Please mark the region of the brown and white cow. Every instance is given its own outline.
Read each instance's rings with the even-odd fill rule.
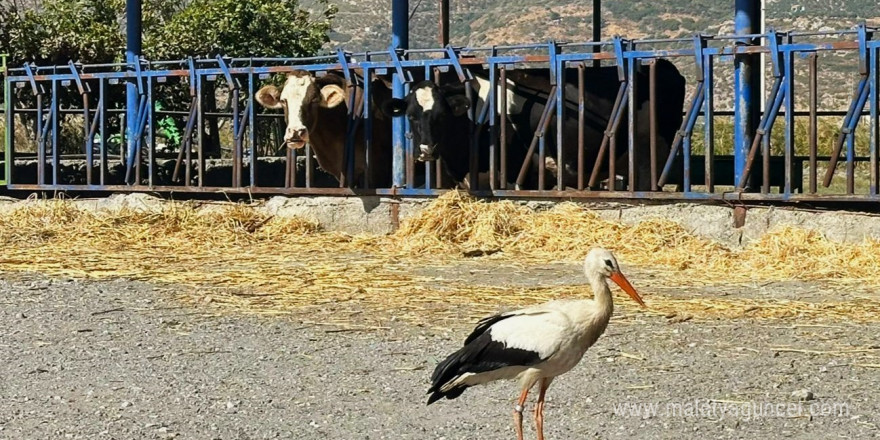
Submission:
[[[349,94],[344,77],[331,73],[317,78],[307,71],[295,71],[288,74],[286,81],[281,89],[271,85],[261,88],[255,95],[256,100],[266,108],[284,110],[287,127],[284,140],[289,148],[303,149],[306,143],[310,145],[320,167],[341,182],[351,185],[360,185],[367,166],[364,133],[364,120],[359,124],[355,134],[354,157],[354,176],[347,176],[348,166],[344,163],[349,101]],[[390,186],[392,162],[391,149],[391,119],[379,110],[381,103],[391,98],[390,90],[383,81],[376,79],[371,82],[371,95],[372,138],[368,180],[370,188],[384,188]],[[356,103],[362,100],[362,89],[357,89]]]

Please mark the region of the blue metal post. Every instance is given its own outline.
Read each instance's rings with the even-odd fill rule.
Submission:
[[[142,7],[141,0],[126,0],[126,40],[127,44],[126,51],[126,61],[129,65],[129,68],[134,69],[134,65],[138,63],[142,50]],[[130,152],[135,152],[137,127],[139,119],[138,110],[139,99],[137,83],[133,80],[129,80],[126,85],[126,134],[127,150]]]
[[[743,173],[754,133],[759,119],[760,107],[760,93],[759,86],[761,73],[759,66],[759,57],[755,55],[737,55],[735,59],[734,74],[734,171],[734,181],[739,183]],[[735,0],[735,34],[740,35],[754,34],[762,32],[762,26],[760,22],[761,6],[761,0]],[[738,43],[748,44],[748,38]]]
[[[405,180],[405,148],[406,140],[405,135],[404,118],[394,118],[392,129],[393,157],[393,186],[399,188],[404,186]],[[392,0],[392,38],[391,45],[393,49],[407,49],[409,45],[408,39],[409,35],[408,17],[409,5],[408,0]],[[392,94],[394,98],[401,98],[405,97],[403,79],[398,75],[393,75]]]

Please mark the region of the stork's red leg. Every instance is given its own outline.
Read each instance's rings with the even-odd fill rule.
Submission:
[[[540,381],[538,400],[535,409],[535,419],[537,435],[537,440],[544,440],[543,431],[543,414],[545,393],[550,383],[550,379],[545,378]]]
[[[530,387],[525,387],[522,391],[513,412],[515,431],[516,429],[517,440],[523,440],[523,424],[522,426],[523,419],[522,412],[524,408],[524,405],[528,395]]]

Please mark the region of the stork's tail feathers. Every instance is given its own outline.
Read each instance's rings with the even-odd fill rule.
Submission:
[[[426,405],[429,405],[444,397],[447,399],[454,399],[461,395],[469,386],[458,386],[447,391],[443,392],[439,390],[435,390],[433,386],[428,392],[429,397]]]
[[[457,380],[460,376],[462,370],[467,370],[468,347],[466,346],[453,353],[437,365],[431,377],[432,384],[427,393],[430,394],[427,404],[429,405],[434,402],[444,397],[448,399],[453,399],[461,395],[468,386],[466,385],[459,385],[449,388],[449,384]]]

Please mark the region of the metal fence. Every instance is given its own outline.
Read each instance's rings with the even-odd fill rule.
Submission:
[[[320,173],[308,147],[302,152],[282,147],[283,114],[260,109],[253,96],[261,83],[294,70],[304,70],[318,76],[334,71],[346,78],[351,98],[361,93],[366,99],[350,99],[345,130],[347,167],[353,168],[356,127],[370,127],[376,116],[371,103],[370,77],[398,78],[408,87],[415,79],[435,79],[445,73],[470,86],[473,68],[487,69],[492,86],[483,112],[469,112],[473,131],[489,129],[490,144],[471,143],[471,172],[476,175],[477,148],[489,148],[488,185],[472,184],[470,190],[479,196],[579,198],[796,201],[878,201],[878,157],[880,138],[878,119],[878,63],[880,41],[871,39],[874,30],[861,25],[852,30],[829,32],[770,32],[758,35],[717,36],[699,35],[685,39],[613,40],[601,43],[554,43],[507,46],[351,53],[340,50],[331,55],[300,59],[232,58],[195,59],[127,64],[10,67],[4,79],[6,114],[6,187],[17,190],[220,192],[226,193],[436,195],[448,189],[437,162],[416,163],[411,140],[395,144],[392,188],[368,188],[361,182],[339,182]],[[538,130],[531,138],[532,151],[537,154],[538,184],[550,183],[553,189],[517,190],[511,186],[520,176],[506,176],[505,126],[494,84],[505,83],[508,72],[528,67],[548,70],[553,86]],[[577,183],[566,185],[560,172],[554,185],[544,166],[547,156],[563,164],[563,113],[573,111],[564,105],[566,84],[584,94],[584,72],[599,64],[618,66],[618,90],[594,168],[584,167],[584,139],[578,138]],[[688,78],[683,121],[665,160],[651,161],[650,173],[637,174],[640,158],[636,149],[639,134],[634,128],[637,109],[635,71],[647,65],[649,95],[654,96],[659,87],[652,72],[657,58],[671,59]],[[747,142],[720,153],[716,145],[732,141],[714,130],[720,118],[729,118],[733,112],[716,104],[719,93],[733,93],[725,84],[733,75],[722,75],[735,58],[764,55],[769,63],[766,104],[753,130],[745,129]],[[845,111],[821,109],[822,89],[839,85],[820,82],[823,54],[847,55],[855,59],[841,68],[857,79]],[[134,143],[126,140],[124,84],[135,82],[139,99]],[[177,147],[164,148],[157,142],[162,120],[170,120],[183,131]],[[837,127],[832,144],[820,146],[820,118],[832,118]],[[628,143],[617,143],[616,126],[628,120]],[[657,137],[656,100],[652,100],[649,136]],[[581,124],[590,104],[581,99],[575,111]],[[634,191],[636,179],[649,179],[651,191]],[[545,128],[558,123],[555,142],[547,139]],[[173,109],[157,108],[156,101],[184,103]],[[371,129],[362,130],[368,148],[388,147],[372,145]],[[627,154],[627,163],[616,163],[623,148]],[[783,132],[782,139],[772,139],[774,126]],[[795,133],[799,122],[807,131],[801,137]],[[600,167],[607,171],[608,182],[601,182]],[[618,182],[617,171],[626,169],[626,178]],[[213,101],[223,101],[220,109],[208,108]],[[659,155],[651,141],[651,157]]]

